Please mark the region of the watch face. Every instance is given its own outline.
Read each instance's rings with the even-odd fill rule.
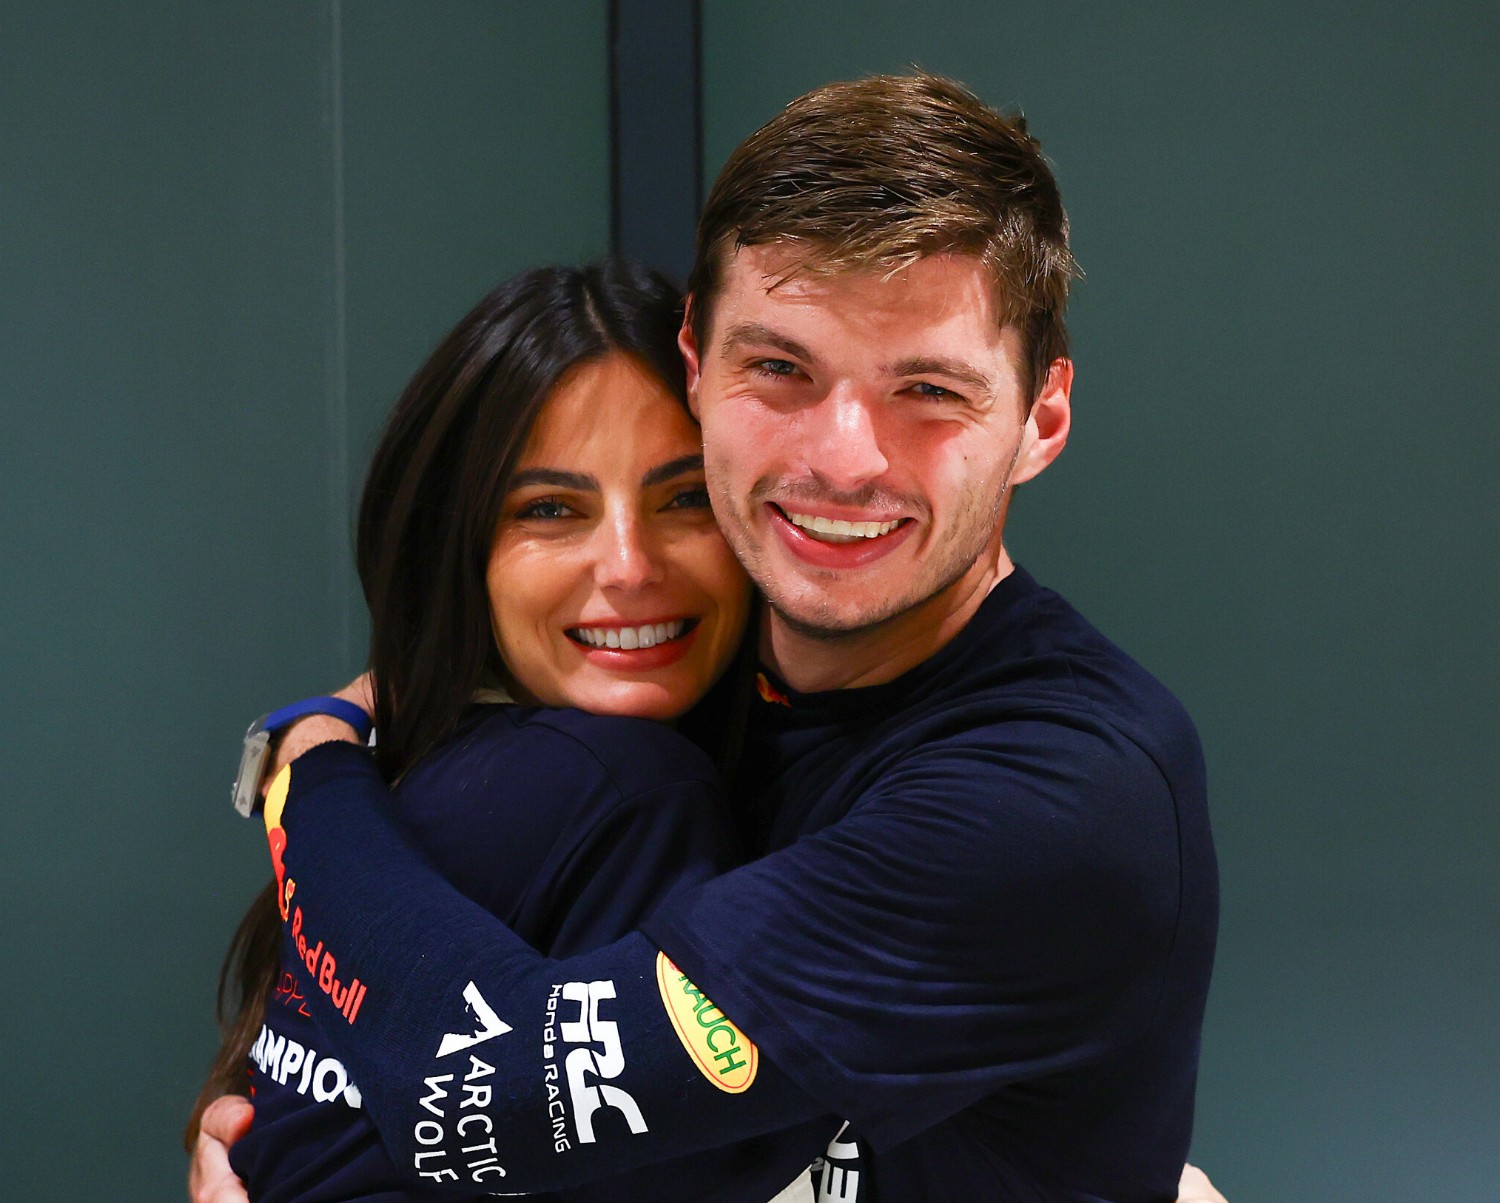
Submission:
[[[271,737],[259,720],[251,728],[245,739],[239,770],[232,787],[232,801],[235,809],[241,816],[249,818],[261,805],[260,786],[269,752]]]

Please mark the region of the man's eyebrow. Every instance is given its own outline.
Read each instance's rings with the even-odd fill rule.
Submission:
[[[894,363],[890,369],[892,374],[900,377],[911,376],[940,375],[955,381],[967,384],[973,388],[981,391],[987,396],[994,392],[994,385],[990,378],[976,368],[961,361],[924,357],[913,357]]]
[[[664,483],[684,474],[703,471],[704,461],[702,452],[676,458],[651,469],[642,477],[642,487],[648,488]]]
[[[579,491],[599,492],[600,488],[598,480],[590,475],[547,468],[533,468],[516,473],[509,482],[508,490],[537,486],[555,487]]]
[[[740,322],[727,327],[722,352],[727,353],[747,345],[768,346],[781,350],[811,366],[816,364],[816,358],[807,347],[793,339],[763,324],[755,322]]]

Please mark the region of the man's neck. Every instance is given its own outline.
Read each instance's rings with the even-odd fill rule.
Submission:
[[[760,659],[792,689],[804,693],[871,686],[888,683],[933,656],[964,629],[993,587],[1014,571],[1014,565],[1002,546],[997,557],[978,564],[952,585],[917,606],[873,628],[832,638],[819,637],[794,629],[767,606],[760,639]]]

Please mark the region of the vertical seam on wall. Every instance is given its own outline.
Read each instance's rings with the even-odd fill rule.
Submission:
[[[345,201],[341,29],[341,0],[330,0],[330,141],[332,224],[332,306],[325,419],[325,430],[329,448],[328,499],[329,528],[327,542],[329,598],[340,662],[336,671],[345,672],[354,662],[348,576],[349,541],[351,536],[350,502]]]
[[[693,188],[693,209],[695,217],[701,213],[706,198],[704,194],[704,140],[703,136],[704,90],[703,65],[703,17],[701,0],[693,0],[692,11],[693,132],[694,137]]]
[[[608,126],[608,151],[610,170],[610,248],[612,254],[619,255],[622,249],[621,188],[621,158],[619,142],[620,112],[619,46],[619,0],[610,0],[607,9],[606,47],[609,121]]]

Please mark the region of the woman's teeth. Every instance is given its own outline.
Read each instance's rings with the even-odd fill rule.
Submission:
[[[686,630],[688,622],[684,619],[666,623],[650,624],[634,627],[582,627],[568,629],[567,634],[576,641],[591,647],[624,650],[633,650],[649,648],[680,637]]]
[[[825,542],[844,543],[876,538],[889,533],[901,525],[902,519],[882,522],[853,522],[791,512],[783,511],[792,524]]]

